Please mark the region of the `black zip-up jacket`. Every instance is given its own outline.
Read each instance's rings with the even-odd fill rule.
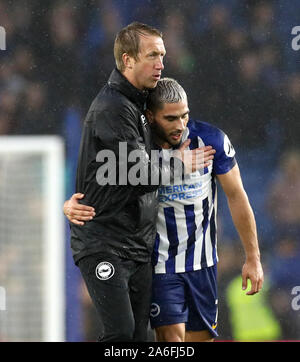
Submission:
[[[154,185],[149,181],[148,185],[119,185],[118,178],[119,156],[124,157],[124,155],[119,155],[119,142],[126,142],[127,152],[139,149],[145,169],[151,170],[148,175],[150,180],[151,172],[160,172],[159,169],[153,170],[150,166],[149,156],[152,148],[151,132],[143,113],[145,106],[148,92],[137,90],[117,69],[113,69],[107,84],[101,90],[93,102],[89,110],[84,123],[81,141],[78,164],[76,186],[76,191],[86,195],[81,202],[95,208],[96,215],[92,221],[86,222],[84,226],[78,226],[71,223],[71,246],[75,263],[82,257],[99,252],[107,252],[142,262],[150,261],[156,233],[157,199],[158,184]],[[107,164],[107,160],[101,159],[98,152],[105,150],[112,151],[116,158],[116,185],[99,185],[97,178],[99,167]],[[137,163],[127,162],[128,171]]]

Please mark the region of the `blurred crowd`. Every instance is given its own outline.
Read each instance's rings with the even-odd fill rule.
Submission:
[[[66,138],[66,113],[72,108],[82,121],[91,102],[107,79],[114,66],[113,45],[115,34],[125,25],[135,20],[158,27],[163,32],[167,52],[164,75],[177,79],[186,89],[190,101],[191,116],[215,124],[226,132],[236,148],[247,190],[257,218],[267,282],[266,293],[248,313],[248,319],[260,309],[263,316],[264,307],[270,312],[265,315],[273,333],[262,332],[263,339],[300,339],[300,316],[291,306],[291,289],[300,283],[300,121],[300,69],[299,54],[291,49],[292,29],[300,18],[300,2],[296,0],[226,0],[220,1],[198,0],[78,0],[54,1],[22,0],[18,1],[0,0],[0,25],[6,29],[7,50],[0,52],[0,135],[41,135],[56,134]],[[241,264],[235,256],[239,247],[231,233],[226,231],[226,223],[220,210],[220,232],[224,231],[225,238],[219,235],[220,261],[221,321],[220,329],[223,339],[238,339],[245,335],[236,321],[244,314],[241,308],[240,316],[233,296],[236,291],[234,282],[239,273]]]

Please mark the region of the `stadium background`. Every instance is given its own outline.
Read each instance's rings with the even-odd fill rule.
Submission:
[[[115,34],[125,25],[135,20],[156,26],[163,31],[167,53],[163,75],[175,78],[183,85],[188,94],[192,117],[210,122],[220,127],[228,134],[236,149],[245,187],[256,216],[266,282],[264,292],[254,297],[242,297],[239,276],[243,258],[242,249],[231,220],[224,195],[219,192],[219,331],[221,340],[277,340],[300,339],[300,316],[294,288],[300,285],[300,155],[299,150],[300,128],[300,53],[292,49],[292,28],[300,24],[300,2],[296,0],[276,0],[272,1],[238,0],[211,1],[205,0],[163,0],[37,1],[33,0],[9,1],[0,0],[0,26],[5,27],[7,49],[0,52],[0,136],[58,135],[63,141],[65,152],[65,198],[73,193],[81,125],[90,103],[106,80],[114,65],[112,48]],[[96,336],[95,313],[69,251],[68,227],[66,222],[65,233],[65,269],[66,297],[65,316],[66,326],[65,341],[92,341]],[[5,224],[21,222],[26,208],[18,214],[20,204],[1,199],[1,218],[6,215]],[[4,254],[4,223],[0,223],[0,270],[2,277],[12,269],[16,274],[13,256]],[[38,224],[28,231],[31,240],[38,235]],[[32,204],[29,193],[29,207],[38,214],[38,205]],[[31,328],[29,324],[24,331],[24,341]],[[26,259],[31,263],[31,251],[27,250]],[[18,307],[26,314],[27,304]],[[10,268],[4,268],[7,260],[11,263]],[[0,340],[9,340],[7,336],[1,335]]]

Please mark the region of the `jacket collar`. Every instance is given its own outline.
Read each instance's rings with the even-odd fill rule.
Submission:
[[[110,76],[108,81],[108,85],[112,88],[116,89],[127,97],[133,102],[143,111],[146,109],[146,103],[149,92],[146,90],[142,91],[133,86],[119,71],[119,70],[115,68],[112,72]]]

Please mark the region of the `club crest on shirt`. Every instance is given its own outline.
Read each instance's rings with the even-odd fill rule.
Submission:
[[[110,263],[105,261],[100,263],[99,263],[96,268],[96,277],[101,280],[107,280],[111,278],[114,274],[115,273],[115,269],[113,265]]]
[[[225,135],[224,138],[224,151],[227,157],[233,157],[235,154],[235,152],[234,148],[231,143],[227,135]]]
[[[157,317],[160,313],[160,306],[158,304],[154,303],[152,303],[150,309],[150,316],[153,317]]]

